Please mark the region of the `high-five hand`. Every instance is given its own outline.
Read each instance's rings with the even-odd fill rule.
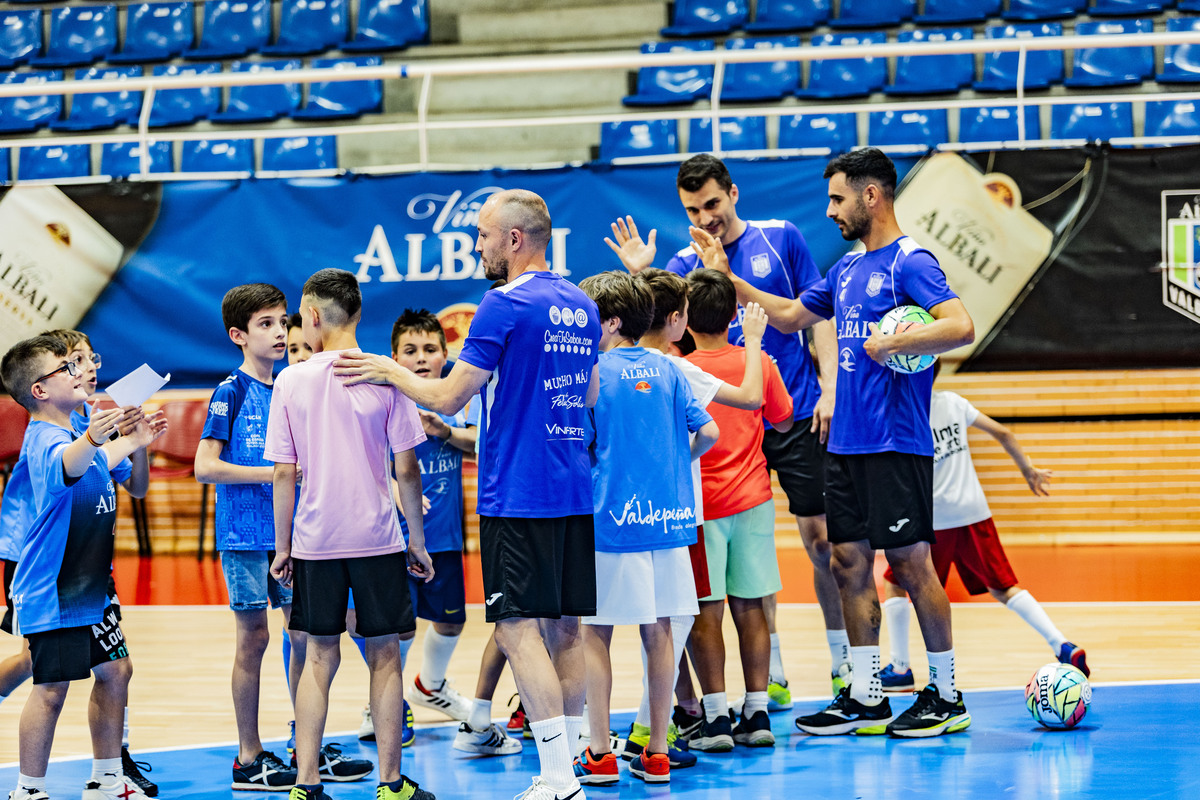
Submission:
[[[656,229],[651,229],[647,240],[644,242],[631,215],[618,219],[611,224],[613,239],[605,237],[605,241],[629,271],[635,274],[648,267],[653,263],[656,252]]]

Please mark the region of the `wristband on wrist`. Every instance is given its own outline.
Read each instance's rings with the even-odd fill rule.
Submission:
[[[90,428],[85,429],[85,436],[90,445],[95,448],[100,448],[102,445],[94,440],[90,432]]]

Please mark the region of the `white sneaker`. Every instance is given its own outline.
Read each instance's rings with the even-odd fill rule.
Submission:
[[[362,721],[357,734],[358,739],[364,741],[375,741],[375,732],[369,704],[362,712]]]
[[[448,680],[444,680],[440,688],[432,691],[423,686],[420,681],[418,674],[408,689],[406,697],[413,705],[417,705],[437,711],[457,721],[464,722],[469,719],[472,704],[452,687]]]
[[[530,787],[520,794],[515,796],[512,800],[585,800],[582,788],[577,781],[569,788],[561,792],[557,792],[547,785],[540,776],[535,776]]]
[[[102,784],[98,781],[90,780],[85,784],[85,788],[82,793],[82,800],[144,800],[147,796],[139,787],[122,774],[118,779],[111,783]]]
[[[9,800],[50,800],[48,793],[44,790],[25,787],[21,787],[12,791],[8,795]]]
[[[503,728],[494,723],[484,730],[478,731],[472,728],[467,722],[462,722],[459,727],[453,744],[453,748],[460,751],[474,754],[500,756],[518,754],[522,752],[524,746],[520,740],[508,736]]]

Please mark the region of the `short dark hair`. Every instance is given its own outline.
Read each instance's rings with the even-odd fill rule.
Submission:
[[[874,182],[879,185],[887,199],[893,199],[897,182],[897,175],[894,162],[878,148],[869,147],[842,154],[830,161],[824,170],[824,178],[828,179],[839,173],[845,173],[847,184],[860,193],[869,183]]]
[[[340,314],[330,315],[329,324],[340,326],[356,321],[362,310],[362,296],[358,281],[354,274],[345,270],[333,268],[327,268],[314,273],[304,284],[302,295],[331,303]]]
[[[288,316],[287,325],[288,332],[296,328],[302,328],[303,326],[302,316],[299,311]]]
[[[0,361],[0,375],[6,390],[23,408],[32,413],[37,409],[31,394],[32,385],[40,378],[40,356],[47,354],[62,358],[66,357],[69,351],[67,345],[63,339],[55,335],[42,334],[19,342],[11,347]]]
[[[394,322],[391,334],[391,346],[393,352],[398,352],[399,338],[406,333],[420,333],[437,334],[444,352],[447,348],[445,333],[435,314],[424,308],[417,310],[407,308]]]
[[[636,280],[628,272],[610,271],[588,277],[579,284],[579,288],[597,303],[602,322],[615,317],[621,320],[618,333],[635,341],[641,338],[650,327],[655,312],[653,295],[645,282]]]
[[[687,277],[688,293],[690,302],[688,327],[698,333],[707,334],[715,334],[727,331],[731,322],[737,313],[737,302],[736,291],[732,282],[727,276],[713,269],[702,268],[693,270]]]
[[[677,174],[677,188],[691,193],[700,190],[710,179],[714,179],[722,190],[729,192],[733,186],[732,177],[723,161],[710,154],[699,154],[688,159],[681,164]]]
[[[665,326],[667,317],[674,312],[682,313],[686,307],[688,296],[688,284],[681,276],[662,269],[648,268],[637,274],[636,280],[645,284],[652,294],[654,305],[654,314],[649,330],[659,330]]]
[[[282,291],[273,285],[264,283],[252,283],[233,287],[224,294],[221,306],[223,322],[226,331],[232,328],[242,331],[247,331],[251,318],[261,310],[287,306],[286,297]]]

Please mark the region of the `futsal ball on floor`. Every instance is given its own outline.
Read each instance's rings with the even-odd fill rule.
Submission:
[[[890,334],[903,332],[915,326],[927,325],[935,320],[924,308],[913,305],[904,305],[893,309],[885,314],[878,324],[878,328],[881,333]],[[908,355],[894,354],[887,359],[886,365],[894,371],[904,374],[915,374],[930,368],[936,360],[937,355]]]
[[[1025,695],[1027,707],[1034,719],[1044,727],[1052,729],[1069,729],[1075,727],[1084,717],[1091,701],[1092,691],[1086,676],[1077,668],[1068,664],[1050,663],[1037,670],[1027,685]]]

